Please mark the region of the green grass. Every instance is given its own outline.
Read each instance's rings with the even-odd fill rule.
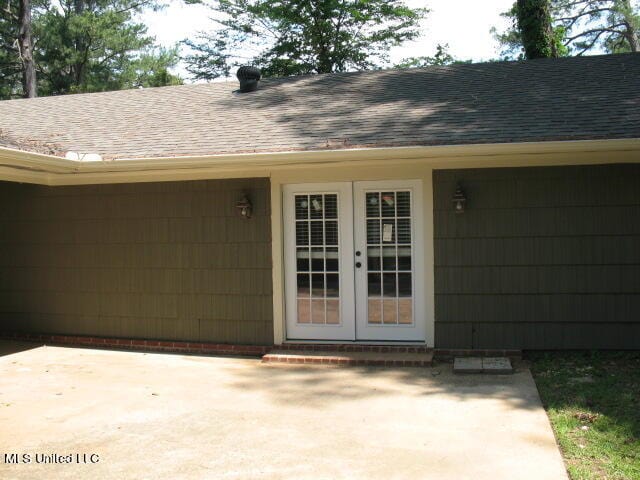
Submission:
[[[573,353],[538,353],[529,355],[532,370],[543,404],[546,409],[562,452],[571,479],[626,480],[640,480],[640,352],[601,352]]]

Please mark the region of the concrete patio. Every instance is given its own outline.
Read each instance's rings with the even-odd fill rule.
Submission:
[[[0,477],[4,479],[135,479],[158,478],[185,479],[286,479],[514,479],[567,479],[564,466],[530,372],[522,368],[511,376],[453,375],[450,363],[426,368],[374,368],[270,365],[251,359],[205,357],[68,348],[0,342]],[[35,454],[85,454],[90,463],[35,464]],[[4,456],[11,453],[31,454],[32,463],[6,464]]]

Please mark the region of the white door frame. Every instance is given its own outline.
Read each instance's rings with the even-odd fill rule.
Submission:
[[[284,259],[285,275],[285,318],[287,339],[355,341],[355,299],[353,279],[353,221],[352,182],[335,182],[333,183],[290,184],[283,186]],[[339,325],[298,323],[296,282],[297,277],[295,195],[301,193],[336,193],[338,197],[338,229],[340,321]]]
[[[282,207],[284,278],[284,323],[286,339],[292,341],[352,341],[377,342],[393,341],[424,343],[426,334],[425,299],[421,292],[425,280],[424,263],[424,240],[422,180],[385,180],[381,181],[357,182],[350,181],[320,183],[282,184]],[[366,267],[354,271],[355,255],[354,245],[364,244],[365,223],[363,198],[354,200],[353,193],[363,196],[367,189],[412,190],[412,267],[414,324],[373,327],[366,325],[366,291],[361,293],[366,285]],[[297,292],[295,287],[297,273],[295,228],[295,196],[299,193],[338,193],[338,203],[340,263],[340,325],[297,324]],[[354,217],[357,223],[355,227],[359,232],[354,233]],[[359,317],[361,325],[355,326]],[[356,302],[362,304],[356,309]]]
[[[356,319],[356,339],[360,341],[391,341],[424,342],[426,338],[426,322],[425,299],[421,292],[425,281],[424,272],[423,203],[422,180],[383,180],[354,182],[354,250],[362,252],[360,259],[363,267],[355,269]],[[413,323],[392,325],[386,324],[372,324],[368,323],[367,260],[366,229],[366,191],[386,191],[408,190],[411,192],[411,245],[412,305]]]

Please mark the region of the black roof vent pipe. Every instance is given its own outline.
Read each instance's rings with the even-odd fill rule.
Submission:
[[[261,77],[261,72],[258,68],[251,66],[241,66],[237,71],[237,77],[240,83],[240,92],[244,93],[251,92],[257,90],[259,81]]]

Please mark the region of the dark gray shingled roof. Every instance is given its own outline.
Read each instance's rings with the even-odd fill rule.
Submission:
[[[4,136],[13,140],[5,145],[64,156],[67,151],[100,154],[106,159],[177,156],[366,147],[555,141],[562,140],[640,138],[640,54],[615,55],[537,60],[522,62],[469,64],[414,69],[345,73],[261,80],[258,92],[236,94],[237,81],[0,102],[0,145]]]

